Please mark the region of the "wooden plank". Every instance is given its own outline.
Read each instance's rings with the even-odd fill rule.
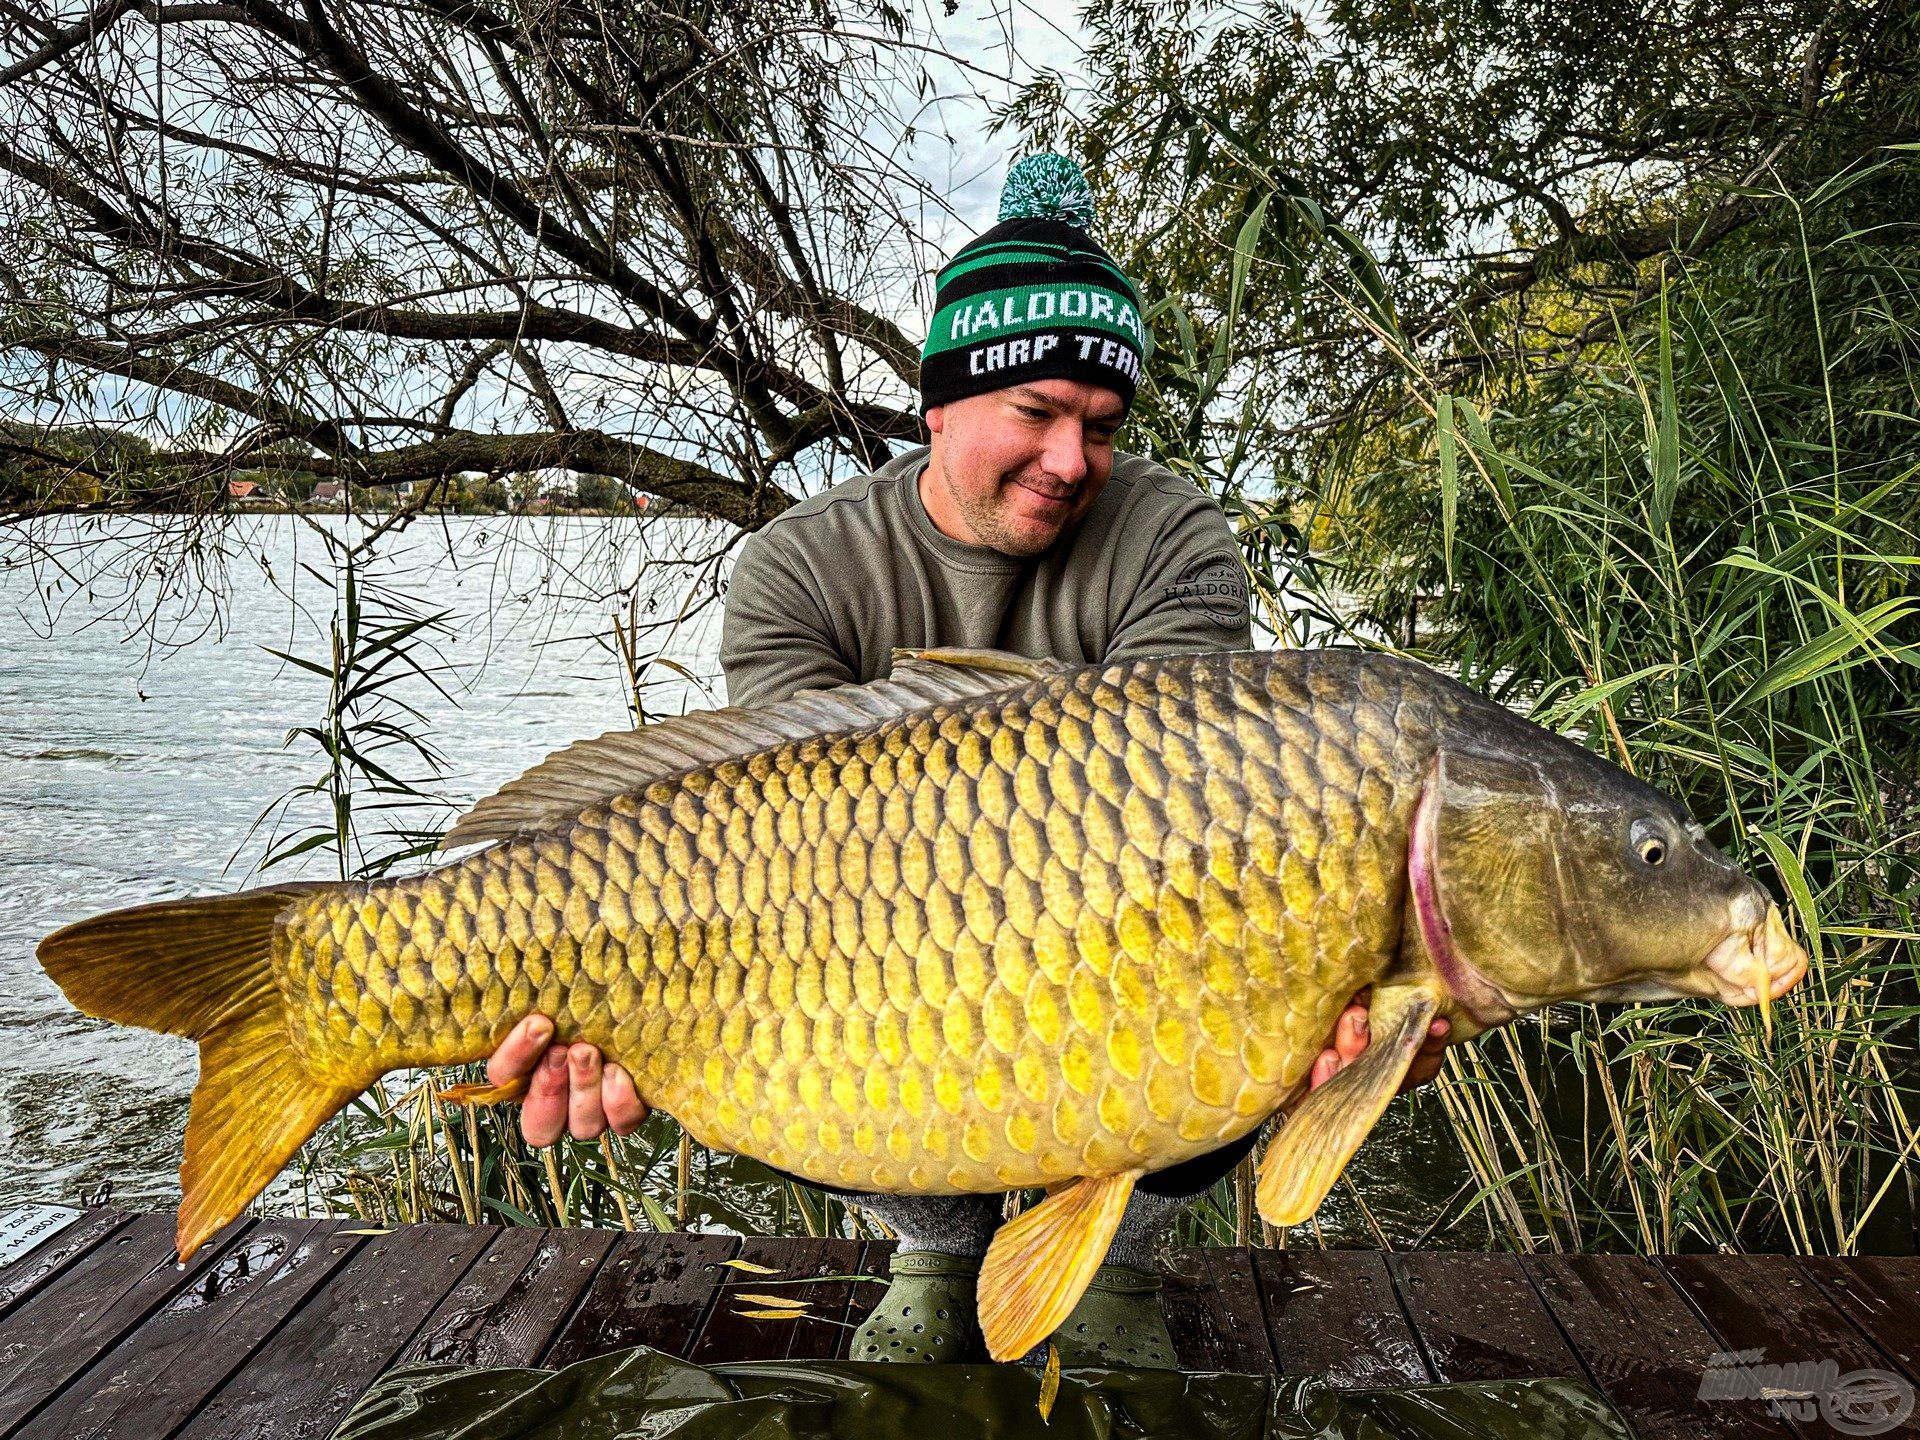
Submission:
[[[771,1292],[801,1300],[808,1305],[808,1318],[787,1328],[790,1336],[785,1354],[788,1359],[846,1359],[851,1328],[844,1320],[857,1282],[844,1278],[823,1278],[808,1286],[783,1286]],[[864,1247],[861,1241],[835,1238],[815,1243],[825,1247],[812,1266],[815,1275],[843,1277],[858,1273]],[[874,1288],[861,1283],[858,1288]]]
[[[329,1435],[352,1403],[392,1361],[490,1240],[493,1231],[453,1225],[415,1225],[368,1239],[257,1353],[212,1396],[179,1434],[192,1440],[252,1440],[264,1436],[292,1440]]]
[[[1698,1398],[1710,1357],[1724,1349],[1655,1264],[1636,1257],[1611,1255],[1525,1256],[1522,1263],[1603,1396],[1616,1408],[1640,1440],[1693,1440],[1706,1435],[1718,1440],[1772,1440],[1794,1433],[1784,1421],[1766,1415],[1763,1402]]]
[[[437,1363],[476,1366],[522,1366],[534,1364],[573,1311],[614,1244],[617,1232],[603,1230],[510,1228],[497,1231],[488,1247],[425,1323],[398,1363]]]
[[[1248,1250],[1194,1247],[1170,1250],[1161,1267],[1164,1282],[1163,1303],[1169,1331],[1183,1369],[1271,1374],[1276,1367]]]
[[[13,1440],[147,1440],[168,1434],[186,1421],[213,1390],[229,1378],[284,1320],[360,1242],[357,1237],[335,1235],[336,1224],[309,1220],[275,1220],[260,1223],[208,1267],[20,1430]]]
[[[772,1276],[729,1268],[722,1272],[719,1290],[687,1358],[702,1364],[770,1358],[822,1358],[844,1354],[846,1332],[837,1322],[847,1307],[846,1281],[796,1285],[797,1280],[849,1272],[859,1259],[858,1242],[819,1238],[745,1237],[736,1259],[777,1270]],[[770,1295],[821,1304],[830,1309],[835,1321],[761,1319],[749,1318],[740,1311],[778,1308],[736,1298],[742,1293]]]
[[[845,1317],[849,1337],[867,1319],[885,1292],[886,1285],[864,1281],[852,1285]],[[879,1278],[883,1282],[890,1279],[888,1264],[898,1242],[891,1240],[873,1240],[865,1243],[856,1273]]]
[[[1183,1247],[1169,1252],[1160,1267],[1163,1280],[1162,1300],[1168,1328],[1181,1367],[1201,1371],[1216,1371],[1230,1368],[1226,1359],[1229,1343],[1226,1333],[1231,1322],[1220,1296],[1215,1291],[1208,1261],[1203,1249]]]
[[[0,1325],[0,1434],[5,1434],[49,1400],[177,1290],[188,1284],[253,1224],[249,1218],[231,1225],[182,1267],[175,1259],[173,1216],[145,1215],[134,1218],[51,1282],[39,1288]]]
[[[844,1278],[822,1279],[809,1286],[781,1287],[773,1292],[807,1302],[809,1318],[790,1327],[786,1359],[845,1359],[852,1327],[845,1320],[854,1289],[876,1288]],[[814,1273],[824,1276],[849,1276],[859,1273],[864,1246],[860,1240],[833,1239],[819,1242],[829,1247],[816,1264]]]
[[[1556,1377],[1585,1380],[1586,1374],[1515,1255],[1505,1254],[1408,1252],[1385,1256],[1388,1269],[1436,1379],[1445,1382],[1478,1381]]]
[[[1254,1266],[1281,1374],[1318,1376],[1336,1388],[1427,1383],[1433,1378],[1401,1306],[1382,1256],[1374,1252],[1254,1250]]]
[[[1760,1351],[1753,1364],[1834,1363],[1840,1378],[1859,1370],[1887,1370],[1891,1360],[1856,1327],[1789,1255],[1729,1255],[1664,1257],[1660,1263],[1722,1341],[1722,1352]],[[1874,1434],[1920,1440],[1920,1422],[1910,1419],[1874,1428]],[[1803,1430],[1815,1429],[1814,1410],[1799,1421]]]
[[[1229,1322],[1224,1332],[1226,1369],[1239,1373],[1277,1374],[1278,1364],[1271,1337],[1271,1333],[1254,1270],[1253,1251],[1244,1247],[1216,1247],[1205,1250],[1216,1294],[1221,1296]]]
[[[561,1326],[541,1363],[556,1367],[641,1343],[668,1353],[684,1355],[696,1338],[723,1275],[722,1262],[732,1257],[740,1241],[732,1236],[681,1234],[621,1234],[597,1271],[576,1313]]]
[[[85,1219],[50,1237],[34,1250],[0,1270],[0,1318],[5,1316],[39,1286],[44,1284],[107,1237],[128,1223],[131,1218],[128,1214],[107,1210],[95,1210]]]
[[[1877,1347],[1908,1380],[1920,1385],[1920,1257],[1798,1257],[1798,1265]]]

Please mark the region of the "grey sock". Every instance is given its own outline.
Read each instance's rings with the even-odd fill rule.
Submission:
[[[872,1193],[847,1196],[847,1201],[884,1222],[897,1235],[900,1250],[925,1250],[960,1256],[983,1256],[1001,1222],[1002,1196],[971,1194],[944,1196],[901,1195]]]
[[[848,1201],[881,1220],[897,1235],[901,1250],[928,1250],[952,1255],[983,1256],[1002,1221],[1002,1196],[992,1195],[919,1196],[870,1193],[845,1197]],[[1194,1197],[1168,1197],[1136,1192],[1130,1199],[1107,1256],[1107,1262],[1150,1272],[1156,1270],[1163,1240],[1175,1217]]]
[[[1106,1258],[1109,1263],[1149,1272],[1157,1270],[1163,1239],[1178,1213],[1188,1205],[1194,1197],[1169,1197],[1136,1191],[1130,1198]]]

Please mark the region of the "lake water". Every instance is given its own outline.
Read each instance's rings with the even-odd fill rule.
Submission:
[[[52,557],[0,572],[0,1022],[0,1203],[70,1202],[110,1181],[116,1203],[170,1206],[196,1051],[190,1042],[92,1021],[74,1012],[33,960],[33,945],[58,925],[122,905],[241,887],[265,854],[275,826],[255,823],[324,767],[312,742],[287,732],[324,721],[327,683],[271,652],[324,660],[338,596],[325,546],[293,516],[242,517],[219,535],[223,561],[201,560],[219,598],[163,575],[90,577],[102,556],[124,555],[144,531],[135,521],[58,530]],[[627,679],[612,642],[615,615],[639,619],[642,655],[660,654],[642,698],[651,714],[673,714],[719,694],[717,579],[725,572],[724,533],[696,521],[479,517],[436,520],[383,542],[374,580],[402,587],[418,612],[449,611],[450,634],[437,647],[448,699],[420,680],[401,690],[448,764],[435,786],[450,802],[469,803],[571,740],[630,725]],[[1420,1231],[1466,1174],[1432,1102],[1409,1115],[1403,1105],[1363,1153],[1354,1177],[1395,1240]],[[1367,1240],[1352,1203],[1337,1194],[1323,1220],[1331,1239]],[[276,821],[282,837],[327,816],[323,796],[297,797]],[[315,851],[270,874],[328,878],[333,860]]]

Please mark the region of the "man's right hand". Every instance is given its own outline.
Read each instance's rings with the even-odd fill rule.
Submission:
[[[551,1044],[555,1026],[547,1017],[535,1014],[526,1017],[505,1037],[487,1063],[488,1083],[499,1086],[530,1076],[530,1085],[522,1104],[520,1126],[525,1141],[536,1148],[551,1145],[565,1133],[582,1140],[596,1139],[609,1127],[616,1135],[629,1135],[648,1119],[649,1109],[639,1097],[630,1075],[618,1064],[604,1064],[598,1048],[580,1041],[570,1046]]]

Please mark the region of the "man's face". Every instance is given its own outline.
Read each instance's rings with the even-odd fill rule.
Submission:
[[[932,437],[929,462],[919,481],[921,498],[936,527],[952,538],[1017,557],[1040,553],[1086,513],[1111,476],[1114,436],[1124,418],[1125,406],[1116,392],[1080,381],[1047,378],[930,408],[925,419]]]

